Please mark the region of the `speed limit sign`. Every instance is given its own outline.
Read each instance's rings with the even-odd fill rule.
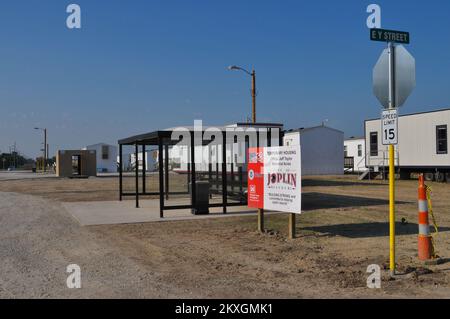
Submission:
[[[397,109],[387,109],[382,111],[381,121],[382,129],[382,145],[397,145],[398,141],[398,113]]]

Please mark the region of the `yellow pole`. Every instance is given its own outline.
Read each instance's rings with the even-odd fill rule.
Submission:
[[[395,275],[395,174],[394,169],[395,171],[394,154],[394,145],[389,145],[389,204],[390,212],[389,216],[390,226],[390,269],[391,275]]]

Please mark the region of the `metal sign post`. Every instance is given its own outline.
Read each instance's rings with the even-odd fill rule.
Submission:
[[[389,203],[390,241],[390,271],[392,276],[395,275],[395,207],[395,180],[394,145],[390,144],[389,147]],[[389,109],[392,110],[396,108],[395,103],[396,99],[395,94],[395,47],[393,43],[389,42],[388,46],[389,60]]]
[[[373,90],[375,95],[384,107],[381,120],[383,140],[383,145],[389,145],[389,222],[390,244],[390,271],[392,276],[395,275],[395,270],[396,266],[395,261],[395,154],[394,147],[398,142],[398,114],[396,108],[402,106],[414,88],[415,86],[415,61],[411,54],[401,45],[397,46],[394,43],[400,43],[409,44],[410,37],[408,32],[377,29],[370,29],[370,37],[372,41],[382,41],[388,43],[388,48],[384,50],[373,70]]]

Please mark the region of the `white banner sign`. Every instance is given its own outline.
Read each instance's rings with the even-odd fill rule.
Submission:
[[[265,147],[263,156],[264,160],[264,209],[301,214],[301,159],[300,146],[295,146],[271,147]]]
[[[381,118],[382,132],[382,145],[396,145],[398,142],[398,113],[397,109],[391,109],[387,110],[383,110]]]

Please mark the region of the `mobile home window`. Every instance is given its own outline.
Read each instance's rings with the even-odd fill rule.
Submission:
[[[362,145],[360,144],[358,144],[358,157],[362,157]]]
[[[348,157],[347,148],[347,146],[344,146],[344,157]]]
[[[371,132],[370,135],[370,156],[378,156],[378,136],[377,132]]]
[[[102,145],[102,158],[103,160],[107,160],[109,158],[108,149],[109,149],[107,145]]]
[[[440,126],[436,126],[436,146],[437,154],[446,154],[448,153],[447,142],[447,125],[438,125]]]

